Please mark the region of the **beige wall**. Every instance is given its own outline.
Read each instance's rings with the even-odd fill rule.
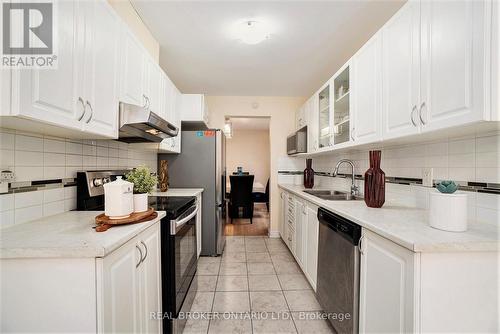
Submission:
[[[127,24],[135,35],[142,43],[145,48],[149,52],[156,63],[160,62],[159,61],[159,44],[153,36],[138,14],[135,10],[130,1],[126,0],[107,0],[110,4],[115,10],[119,15]]]
[[[269,130],[242,130],[234,129],[232,138],[226,140],[226,164],[228,175],[237,170],[238,165],[244,168],[243,170],[255,175],[255,182],[260,182],[264,187],[270,175],[270,151]]]
[[[278,162],[280,158],[286,156],[286,136],[295,129],[295,112],[306,99],[302,97],[263,97],[241,96],[209,96],[207,99],[210,112],[210,126],[216,128],[223,128],[225,120],[225,116],[257,116],[270,117],[270,195],[271,217],[271,232],[276,233],[278,229],[279,210],[274,208],[279,208],[279,194],[277,183]],[[253,107],[254,102],[258,104],[257,108]]]

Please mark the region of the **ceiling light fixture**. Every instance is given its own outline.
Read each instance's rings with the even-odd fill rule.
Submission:
[[[228,139],[232,138],[233,131],[232,126],[232,122],[228,119],[226,119],[224,126],[224,127],[223,131],[227,139],[228,137]]]
[[[234,32],[236,38],[244,43],[252,45],[257,44],[269,38],[270,37],[270,33],[268,25],[260,21],[252,20],[244,20],[246,21],[238,22],[235,26]]]

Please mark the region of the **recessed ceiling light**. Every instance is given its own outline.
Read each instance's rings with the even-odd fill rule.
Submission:
[[[247,20],[236,23],[234,29],[234,35],[236,38],[244,43],[253,45],[257,44],[269,38],[271,33],[268,24],[261,21],[253,20]]]

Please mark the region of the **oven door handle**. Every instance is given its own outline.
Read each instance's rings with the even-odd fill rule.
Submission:
[[[170,233],[171,235],[175,235],[185,224],[197,214],[197,204],[196,204],[192,206],[178,218],[175,220],[171,220],[170,223]]]

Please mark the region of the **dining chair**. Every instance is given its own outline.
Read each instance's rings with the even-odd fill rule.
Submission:
[[[229,214],[232,224],[233,218],[241,218],[250,219],[250,223],[253,223],[253,209],[254,205],[253,201],[252,192],[254,179],[254,175],[231,175],[230,180],[231,188],[229,204]]]
[[[267,210],[269,213],[269,178],[268,178],[265,189],[265,192],[253,192],[252,195],[254,203],[266,203]]]

